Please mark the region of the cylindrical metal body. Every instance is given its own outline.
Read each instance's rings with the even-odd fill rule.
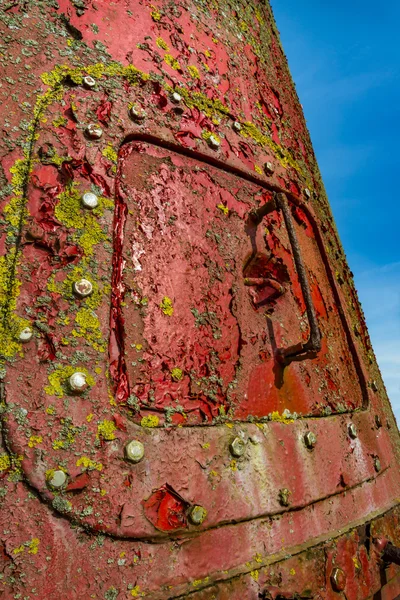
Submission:
[[[228,600],[295,598],[366,600],[382,589],[381,598],[395,598],[400,591],[395,565],[385,569],[374,539],[383,538],[399,546],[399,505],[398,432],[377,366],[350,273],[334,225],[302,113],[268,3],[260,0],[117,0],[12,0],[2,3],[0,143],[1,218],[0,299],[1,378],[0,597],[62,599],[182,598]]]

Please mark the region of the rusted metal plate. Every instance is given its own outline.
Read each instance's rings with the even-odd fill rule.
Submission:
[[[8,110],[2,108],[0,261],[1,412],[4,438],[0,458],[0,565],[0,593],[6,598],[179,598],[337,598],[364,600],[397,576],[395,568],[385,581],[374,537],[384,536],[398,545],[398,436],[375,364],[361,312],[324,195],[305,126],[268,7],[258,2],[164,2],[122,3],[68,1],[35,3],[28,1],[9,5],[0,19],[4,32],[0,58]],[[344,590],[334,591],[333,571]]]

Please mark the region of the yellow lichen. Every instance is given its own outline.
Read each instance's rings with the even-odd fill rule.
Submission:
[[[83,456],[76,461],[76,466],[81,467],[89,471],[94,470],[102,471],[103,467],[102,463],[97,463],[86,456]]]
[[[169,297],[165,296],[164,296],[160,305],[160,309],[161,308],[163,313],[168,316],[172,316],[174,310],[172,301]]]
[[[258,581],[259,577],[259,572],[258,570],[254,570],[250,572],[250,576],[255,580],[253,581]]]
[[[81,337],[85,339],[87,343],[91,345],[95,349],[100,352],[105,352],[107,346],[101,332],[99,319],[93,311],[87,308],[82,308],[76,313],[75,322],[77,329],[73,329],[71,332],[74,337]]]
[[[229,208],[222,204],[218,204],[217,207],[219,209],[226,215],[230,214],[229,213]]]
[[[176,367],[171,370],[171,376],[174,381],[179,381],[182,379],[183,375],[183,371],[179,368]]]
[[[158,426],[159,424],[159,420],[158,416],[154,415],[147,415],[149,416],[144,416],[141,420],[141,426],[144,427],[153,428]]]
[[[0,456],[0,472],[3,471],[8,470],[11,466],[11,462],[10,458],[8,454],[3,454],[1,455]]]
[[[181,68],[179,62],[170,54],[168,53],[164,55],[164,60],[172,69],[176,70],[180,70]]]
[[[169,47],[168,45],[162,37],[158,37],[156,40],[156,43],[158,47],[165,50],[165,51],[169,51]]]
[[[269,418],[271,421],[289,424],[294,422],[294,418],[289,418],[283,415],[282,415],[277,411],[272,411],[274,412],[270,413]]]
[[[110,441],[115,439],[115,432],[117,428],[114,422],[109,420],[104,420],[98,424],[97,431],[97,435],[105,440]]]
[[[48,406],[46,409],[46,413],[50,415],[51,415],[55,414],[56,410],[54,406]]]
[[[109,160],[114,163],[117,163],[118,159],[118,154],[116,150],[113,147],[111,143],[108,143],[106,147],[102,150],[102,155]]]
[[[193,65],[189,65],[187,68],[192,78],[196,79],[200,79],[200,73],[197,67]]]
[[[37,554],[39,548],[40,542],[41,541],[37,538],[33,538],[28,544],[28,553],[33,555]]]
[[[254,165],[254,169],[258,174],[263,175],[263,171],[261,167],[257,165]]]
[[[31,448],[33,448],[39,444],[42,443],[43,439],[42,436],[37,436],[33,435],[29,437],[28,446]]]

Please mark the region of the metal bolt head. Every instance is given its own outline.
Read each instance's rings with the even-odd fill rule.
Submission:
[[[98,196],[95,194],[91,192],[85,192],[82,196],[81,200],[83,207],[89,209],[93,209],[97,207],[99,203]]]
[[[50,477],[47,482],[49,486],[49,487],[57,489],[63,487],[67,479],[67,477],[64,471],[60,470],[55,470]]]
[[[86,130],[86,134],[89,138],[94,139],[99,139],[101,138],[103,134],[103,130],[102,129],[99,125],[94,123],[90,123],[87,127]]]
[[[136,440],[132,440],[126,444],[125,449],[125,456],[127,460],[134,463],[138,463],[143,459],[144,455],[144,445],[140,441]]]
[[[308,200],[309,199],[311,198],[311,193],[309,189],[307,188],[305,188],[304,190],[304,194]]]
[[[146,116],[146,113],[138,109],[134,106],[132,106],[130,110],[130,114],[131,118],[135,121],[139,121],[143,120]]]
[[[269,176],[273,174],[275,170],[273,163],[268,161],[269,162],[265,162],[263,166],[265,172],[267,176]]]
[[[93,286],[91,282],[86,279],[83,278],[73,283],[73,291],[75,295],[81,298],[85,298],[91,294],[93,290]]]
[[[246,442],[242,439],[243,438],[237,437],[230,443],[229,449],[231,453],[234,457],[241,457],[245,453],[246,447]]]
[[[96,83],[95,79],[93,77],[89,76],[85,76],[84,78],[83,76],[83,83],[86,88],[91,89],[95,87]]]
[[[33,335],[33,331],[31,327],[26,327],[20,332],[19,336],[19,340],[23,343],[26,343],[30,341],[32,339]]]
[[[313,449],[315,446],[317,442],[317,438],[315,434],[313,432],[309,431],[304,435],[304,442],[307,448],[309,449]]]
[[[355,425],[353,424],[355,423],[350,423],[348,427],[348,431],[350,438],[355,439],[357,438],[357,430]]]
[[[376,381],[374,379],[371,383],[371,389],[375,392],[379,391],[378,390],[378,386]]]
[[[87,387],[86,374],[85,374],[81,372],[74,372],[70,377],[68,381],[69,383],[70,388],[73,392],[80,393],[84,391]]]
[[[241,131],[242,127],[240,123],[237,121],[235,121],[232,126],[234,130],[238,132]]]
[[[335,567],[332,571],[330,578],[331,584],[333,590],[339,592],[344,590],[346,585],[346,575],[342,569]]]
[[[290,505],[289,497],[291,493],[287,488],[282,488],[284,489],[280,489],[279,494],[279,501],[282,506],[286,507]]]
[[[180,103],[182,99],[182,96],[177,92],[173,92],[171,95],[171,101],[176,104]]]
[[[210,135],[207,140],[210,147],[214,149],[218,149],[219,148],[221,143],[217,137],[213,135]]]
[[[374,460],[374,467],[376,472],[380,472],[381,470],[381,463],[379,457],[375,457]]]
[[[207,515],[207,511],[202,506],[198,505],[194,505],[191,509],[189,515],[190,521],[191,521],[193,525],[198,525],[202,524],[205,519]]]

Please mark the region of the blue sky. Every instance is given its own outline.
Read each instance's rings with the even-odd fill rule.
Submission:
[[[366,317],[372,341],[397,420],[400,426],[400,189],[399,183],[400,59],[399,29],[400,17],[400,1],[390,0],[377,4],[371,0],[337,0],[331,3],[320,0],[272,0],[273,9],[284,48],[303,108],[333,212]]]

